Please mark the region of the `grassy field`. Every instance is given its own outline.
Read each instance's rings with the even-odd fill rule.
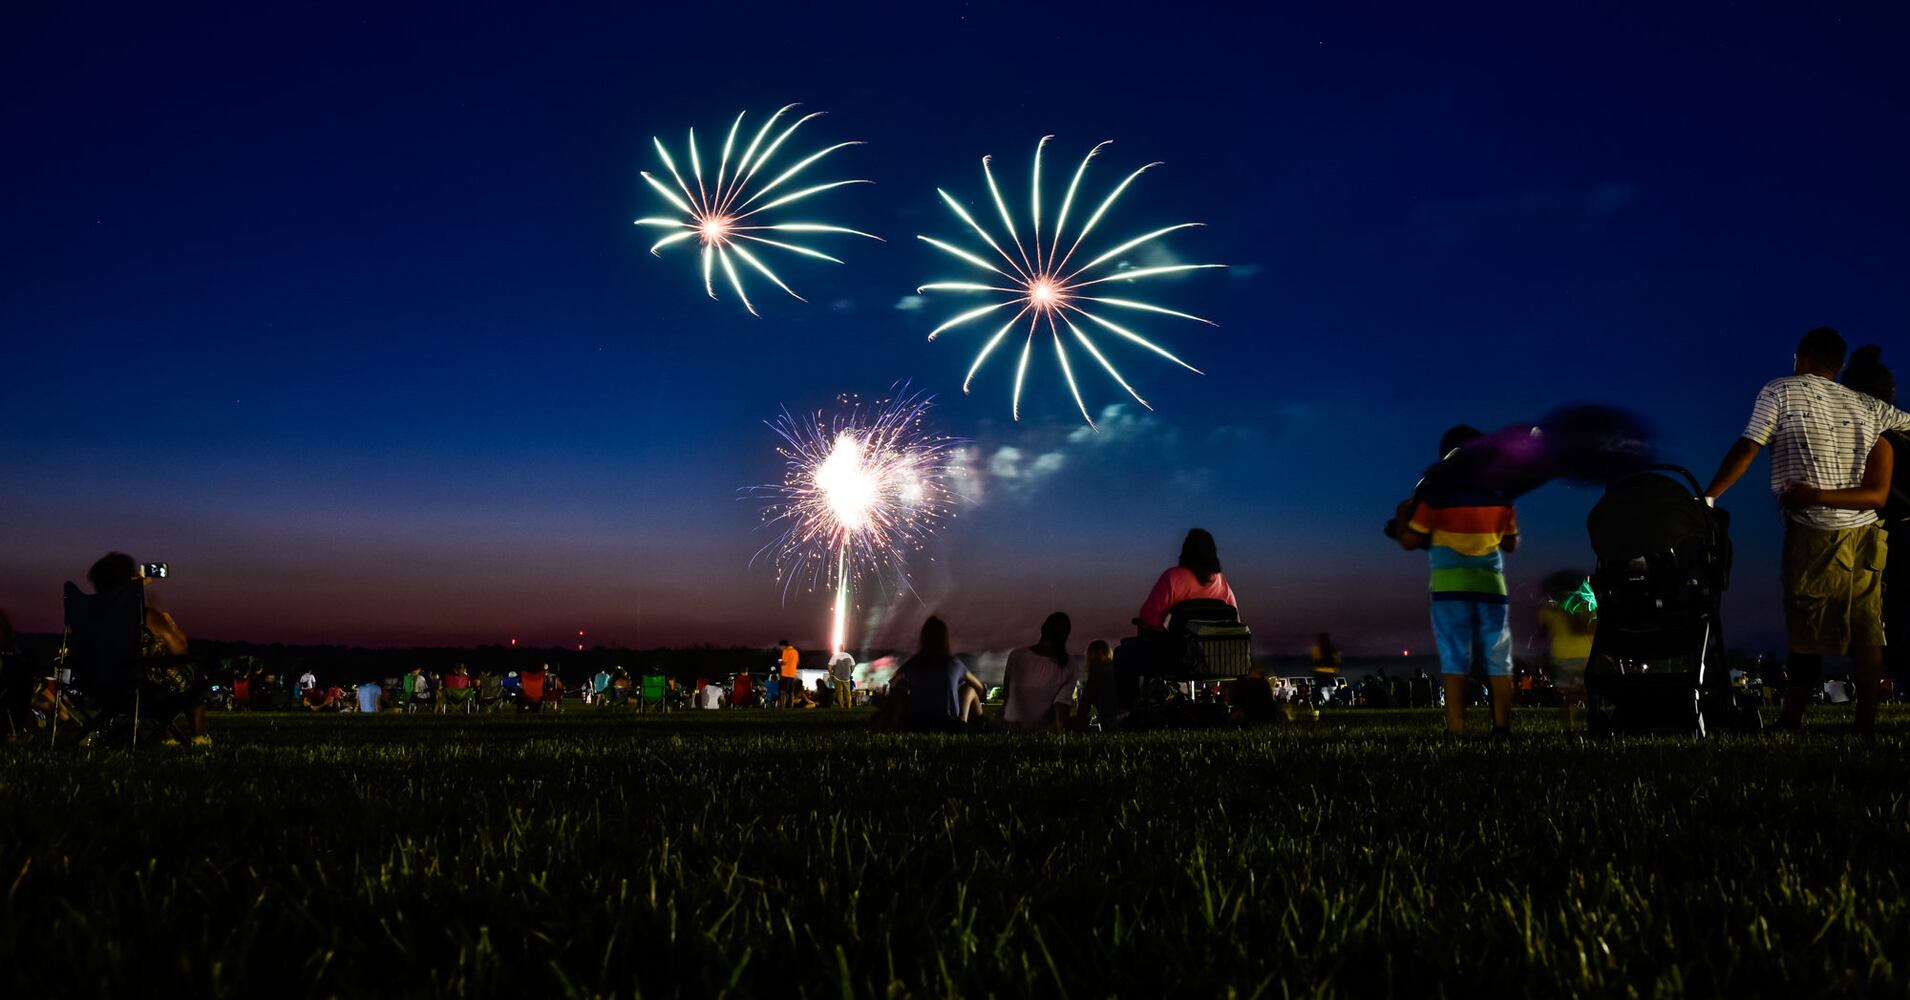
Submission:
[[[1512,745],[1440,738],[1432,713],[1356,711],[1267,731],[1068,737],[900,737],[865,733],[860,714],[681,713],[657,719],[574,711],[558,718],[215,716],[213,750],[69,753],[9,749],[0,760],[0,965],[15,997],[61,994],[490,995],[1041,995],[1588,994],[1903,993],[1910,984],[1910,714],[1890,713],[1876,743],[1851,740],[1844,717],[1821,711],[1804,737],[1587,741],[1529,715]]]

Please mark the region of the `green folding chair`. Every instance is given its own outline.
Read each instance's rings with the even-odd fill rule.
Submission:
[[[639,695],[638,711],[668,710],[667,699],[667,685],[665,675],[649,674],[642,677]]]

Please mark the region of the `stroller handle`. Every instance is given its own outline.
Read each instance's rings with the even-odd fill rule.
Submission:
[[[1692,472],[1681,466],[1669,464],[1654,464],[1645,466],[1633,475],[1651,472],[1675,473],[1682,478],[1690,485],[1693,497],[1702,496],[1703,490]]]

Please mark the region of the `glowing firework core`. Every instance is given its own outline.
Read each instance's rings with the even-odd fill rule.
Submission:
[[[896,397],[868,407],[855,402],[832,418],[800,419],[786,412],[773,427],[782,442],[784,477],[780,484],[757,487],[751,491],[768,500],[763,517],[781,533],[757,555],[772,555],[786,594],[793,585],[835,590],[832,631],[832,652],[844,649],[851,586],[861,580],[888,577],[905,585],[908,553],[919,550],[943,520],[951,516],[956,497],[949,484],[958,457],[953,440],[923,433],[922,423],[932,401],[904,390]]]
[[[1125,176],[1068,236],[1076,193],[1091,161],[1107,142],[1092,147],[1075,171],[1057,212],[1044,221],[1041,176],[1042,154],[1052,135],[1037,143],[1031,182],[1029,228],[1019,227],[995,181],[990,157],[982,157],[984,179],[1008,240],[999,240],[958,200],[942,189],[936,191],[952,212],[987,248],[978,253],[927,235],[917,237],[966,264],[986,272],[985,281],[943,281],[919,286],[917,294],[934,291],[982,294],[996,300],[960,312],[930,331],[929,338],[990,316],[1000,324],[975,355],[961,386],[965,394],[987,358],[1014,335],[1021,341],[1010,411],[1019,420],[1019,404],[1037,334],[1045,328],[1067,387],[1083,417],[1092,426],[1093,420],[1070,361],[1069,346],[1078,347],[1141,406],[1149,406],[1095,341],[1110,335],[1197,373],[1197,369],[1135,331],[1108,317],[1112,310],[1162,315],[1212,325],[1210,320],[1143,301],[1106,294],[1108,283],[1130,286],[1137,281],[1222,267],[1218,264],[1167,264],[1131,267],[1124,258],[1132,251],[1197,223],[1170,225],[1126,240],[1085,260],[1076,257],[1085,241],[1131,183],[1155,164],[1147,164]]]
[[[873,471],[864,466],[863,446],[851,433],[838,434],[828,458],[815,470],[814,487],[825,497],[829,510],[844,532],[859,532],[868,526],[872,511],[880,497],[881,485]]]
[[[1044,274],[1029,282],[1027,297],[1029,303],[1036,311],[1047,312],[1059,309],[1066,300],[1065,290],[1063,285],[1052,277]]]
[[[865,180],[840,180],[797,187],[793,182],[810,166],[833,152],[860,143],[848,142],[833,144],[784,168],[763,169],[796,130],[821,112],[805,115],[777,131],[777,124],[794,105],[776,111],[743,146],[740,157],[735,156],[744,116],[739,113],[724,139],[712,184],[705,171],[694,128],[689,131],[687,146],[690,168],[687,177],[660,139],[652,141],[669,179],[640,170],[640,176],[678,215],[635,219],[636,225],[656,227],[670,231],[649,248],[655,256],[665,247],[693,240],[700,246],[701,276],[708,296],[716,298],[716,276],[719,270],[750,313],[757,313],[744,288],[741,274],[753,271],[793,297],[802,300],[760,256],[766,248],[836,263],[840,259],[791,241],[809,234],[844,234],[880,239],[870,234],[825,223],[777,220],[776,210],[843,186],[870,183]],[[767,179],[757,184],[759,172]]]
[[[722,246],[728,243],[734,222],[729,216],[704,216],[699,222],[698,231],[702,245],[707,246]]]

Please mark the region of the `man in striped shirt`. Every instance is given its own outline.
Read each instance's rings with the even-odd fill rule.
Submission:
[[[1743,475],[1763,448],[1771,449],[1771,490],[1778,495],[1806,493],[1816,503],[1786,505],[1786,529],[1781,568],[1789,646],[1789,686],[1778,728],[1798,729],[1820,675],[1823,656],[1849,654],[1859,690],[1858,729],[1868,733],[1874,721],[1885,639],[1881,609],[1881,574],[1887,550],[1875,509],[1835,503],[1840,494],[1858,494],[1864,485],[1870,457],[1883,431],[1910,429],[1910,416],[1883,402],[1835,382],[1846,356],[1846,341],[1833,329],[1821,326],[1806,333],[1797,347],[1793,375],[1772,381],[1759,392],[1747,427],[1727,453],[1705,495],[1718,499]]]
[[[1508,619],[1509,604],[1502,553],[1515,550],[1519,542],[1513,507],[1501,494],[1479,490],[1469,492],[1445,488],[1428,490],[1400,505],[1397,538],[1403,548],[1429,550],[1432,620],[1441,663],[1447,729],[1455,734],[1463,731],[1466,685],[1476,666],[1484,669],[1491,695],[1495,738],[1508,735],[1512,693],[1512,642]],[[1440,444],[1442,460],[1481,433],[1463,425],[1447,431]]]

